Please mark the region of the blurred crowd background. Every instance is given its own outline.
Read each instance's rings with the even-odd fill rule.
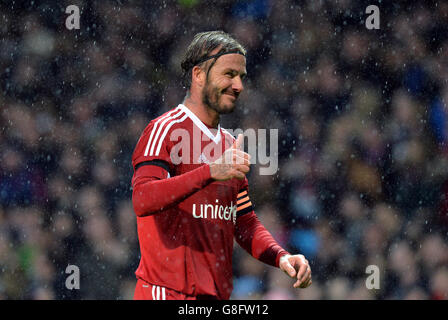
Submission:
[[[260,219],[282,245],[293,253],[303,253],[311,263],[314,283],[307,290],[293,290],[291,279],[277,269],[260,263],[236,245],[234,257],[234,290],[231,299],[448,299],[448,3],[443,1],[395,1],[388,3],[372,1],[302,1],[282,0],[212,1],[190,0],[168,1],[53,1],[1,1],[0,11],[0,299],[132,299],[139,256],[135,217],[131,202],[132,152],[144,127],[153,118],[181,103],[186,92],[181,86],[181,56],[196,32],[220,29],[230,33],[246,47],[248,79],[237,111],[222,118],[223,128],[279,129],[279,172],[273,176],[260,176],[255,164],[249,177],[252,202]],[[65,8],[74,3],[81,9],[80,30],[65,29]],[[68,290],[65,285],[67,265],[78,265],[81,275],[80,290]],[[365,7],[376,3],[380,10],[380,30],[367,30]],[[377,265],[380,271],[380,289],[367,290],[365,283],[367,265]]]

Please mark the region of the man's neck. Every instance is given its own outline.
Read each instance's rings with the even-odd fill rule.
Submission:
[[[183,104],[189,109],[205,124],[210,127],[217,128],[220,120],[219,113],[203,104],[203,102],[199,103],[190,97],[188,97],[184,100]]]

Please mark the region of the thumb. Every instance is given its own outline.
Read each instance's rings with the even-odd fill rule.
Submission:
[[[235,149],[241,149],[242,143],[243,145],[244,138],[242,134],[239,134],[237,138],[233,144],[232,148]]]

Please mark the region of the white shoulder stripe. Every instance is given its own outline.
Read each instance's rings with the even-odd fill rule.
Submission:
[[[158,148],[157,146],[156,154],[154,155],[158,156],[159,155],[163,140],[164,140],[166,135],[170,128],[170,127],[176,123],[183,122],[188,116],[186,113],[181,119],[177,120],[172,120],[166,127],[159,141]],[[151,148],[151,152],[152,154],[152,150]]]
[[[157,120],[151,132],[145,151],[144,156],[147,156],[148,154],[149,148],[152,142],[153,137],[155,133],[157,130],[158,124],[166,118],[170,116],[174,113],[179,111],[180,109],[178,106],[177,108],[169,112],[164,116]]]
[[[183,110],[173,116],[168,117],[164,119],[158,128],[157,132],[153,141],[151,147],[149,154],[151,156],[155,156],[154,152],[155,148],[158,143],[161,145],[163,143],[164,135],[160,136],[160,134],[164,128],[169,128],[171,123],[174,119],[178,118],[184,114]],[[163,131],[166,132],[166,131],[167,130]]]

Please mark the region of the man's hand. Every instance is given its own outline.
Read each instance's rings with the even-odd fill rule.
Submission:
[[[293,288],[306,288],[312,284],[311,273],[311,269],[308,262],[303,255],[297,254],[299,255],[290,255],[288,254],[281,257],[279,263],[279,268],[293,278],[299,279],[294,283]]]
[[[241,150],[240,148],[243,142],[243,136],[244,135],[240,134],[234,143],[232,147],[227,149],[219,159],[214,162],[210,164],[210,169],[211,177],[216,180],[223,181],[228,180],[234,178],[240,179],[244,179],[245,175],[249,172],[250,159],[250,155]]]

